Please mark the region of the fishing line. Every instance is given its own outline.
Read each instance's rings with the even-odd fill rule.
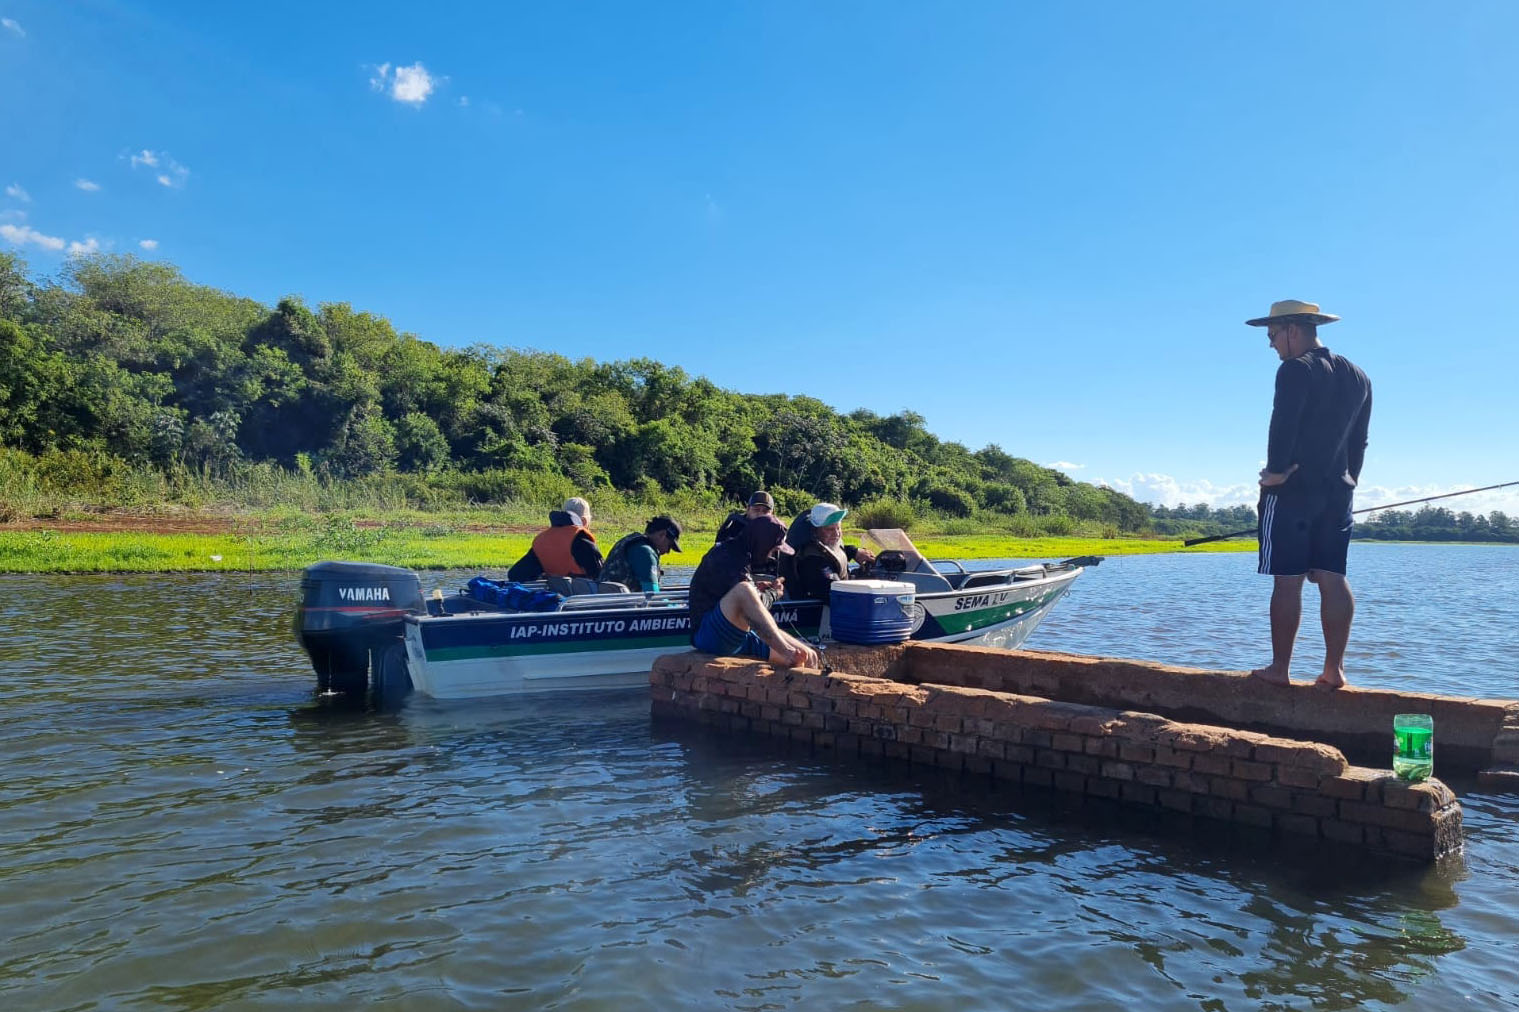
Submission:
[[[1356,515],[1403,506],[1416,504],[1519,485],[1518,480],[1488,486],[1376,506],[1353,511],[1351,515]],[[1183,547],[1188,547],[1241,536],[1257,535],[1260,529],[1256,527],[1251,529],[1187,540],[1183,542]]]

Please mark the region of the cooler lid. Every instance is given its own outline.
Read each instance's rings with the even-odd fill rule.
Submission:
[[[912,594],[916,591],[913,583],[874,579],[864,579],[861,580],[836,581],[830,585],[831,593],[842,593],[876,595],[895,595]]]

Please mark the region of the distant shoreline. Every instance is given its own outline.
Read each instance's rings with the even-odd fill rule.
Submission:
[[[0,524],[0,573],[44,574],[296,571],[324,559],[362,560],[420,570],[469,569],[501,573],[526,552],[539,527],[520,516],[473,515],[442,517],[242,516],[211,513],[112,513],[46,518]],[[920,549],[931,558],[971,561],[991,559],[1058,560],[1088,555],[1109,556],[1185,553],[1242,553],[1256,551],[1254,538],[1242,537],[1184,549],[1181,537],[1016,536],[1006,532],[946,533],[927,529],[908,532]],[[692,517],[684,537],[686,552],[664,558],[665,566],[695,566],[710,543],[717,522],[711,517]],[[640,523],[635,518],[600,518],[596,524],[603,550]],[[1356,539],[1358,544],[1507,544],[1500,542],[1405,541]],[[846,542],[855,543],[860,532],[846,530]]]
[[[195,529],[186,521],[166,531],[82,529],[82,522],[50,528],[0,526],[0,573],[124,573],[296,571],[323,559],[363,560],[422,570],[459,569],[503,572],[530,547],[533,532],[469,531],[414,525],[351,526],[341,530],[248,528],[244,531]],[[1167,553],[1183,550],[1179,539],[1064,537],[1019,538],[1007,535],[948,535],[925,532],[914,536],[915,543],[929,557],[961,560],[998,559],[1050,560],[1089,555],[1108,556]],[[686,551],[664,557],[665,566],[695,566],[711,542],[711,532],[695,529],[684,535]],[[1218,542],[1185,551],[1229,552],[1254,551],[1254,542]],[[601,527],[604,550],[625,531],[611,524]],[[847,532],[845,541],[854,543],[859,532]]]

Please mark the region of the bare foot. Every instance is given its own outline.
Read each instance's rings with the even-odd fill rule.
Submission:
[[[1327,670],[1313,683],[1316,688],[1331,690],[1338,689],[1346,686],[1346,681],[1341,670]]]
[[[1253,677],[1271,684],[1285,686],[1291,684],[1290,676],[1287,670],[1273,663],[1260,669],[1254,669],[1249,673]]]

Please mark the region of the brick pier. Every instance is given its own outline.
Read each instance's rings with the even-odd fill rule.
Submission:
[[[882,757],[947,768],[975,776],[1161,808],[1426,861],[1460,849],[1462,811],[1453,793],[1437,779],[1410,785],[1386,771],[1353,766],[1335,746],[1211,724],[1185,723],[1152,713],[974,686],[910,682],[894,678],[917,645],[829,652],[835,663],[871,671],[865,674],[776,669],[763,662],[690,653],[662,656],[651,671],[651,697],[655,715],[693,720],[735,731],[780,736],[845,756]]]

